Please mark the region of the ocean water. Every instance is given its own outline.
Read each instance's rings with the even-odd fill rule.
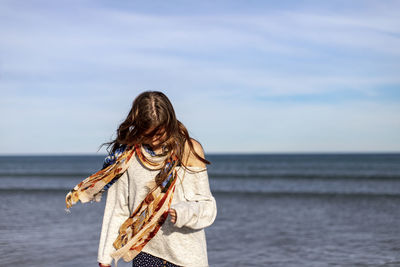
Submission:
[[[205,155],[212,163],[208,168],[211,189],[217,201],[218,214],[214,224],[206,229],[209,262],[210,266],[400,266],[400,154],[287,154],[221,155]],[[79,203],[71,208],[71,213],[65,213],[65,195],[80,181],[101,168],[104,156],[0,156],[0,266],[97,266],[97,251],[105,199],[98,203]],[[118,265],[122,267],[131,265],[120,260]]]

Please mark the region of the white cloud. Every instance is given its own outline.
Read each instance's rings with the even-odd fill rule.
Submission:
[[[0,144],[0,151],[12,151],[10,144],[28,136],[22,134],[27,126],[35,132],[26,151],[49,152],[56,147],[61,151],[93,151],[93,144],[102,142],[113,132],[118,120],[126,113],[134,96],[143,90],[164,90],[172,99],[178,113],[197,135],[208,142],[211,151],[243,151],[355,149],[397,149],[399,127],[394,115],[399,109],[377,99],[376,103],[358,102],[309,104],[287,101],[274,104],[268,98],[306,96],[351,93],[362,96],[375,96],[387,86],[399,84],[400,20],[394,11],[398,5],[384,7],[374,4],[360,12],[356,9],[344,13],[310,8],[296,9],[266,9],[255,12],[179,14],[154,14],[104,7],[95,2],[87,1],[76,5],[60,2],[63,7],[47,5],[45,0],[36,5],[26,3],[18,8],[12,1],[0,3],[0,34],[6,38],[0,38],[0,90],[3,97],[0,101],[2,112],[10,115],[1,119],[0,124],[9,125],[7,132],[2,132],[2,139],[7,141]],[[80,135],[90,136],[95,129],[99,129],[88,143],[83,142],[78,146],[62,145],[52,134],[54,121],[61,118],[64,122],[57,124],[58,134],[72,143],[79,143]],[[231,148],[234,141],[248,135],[240,147]],[[250,100],[258,97],[266,98],[265,102]],[[223,135],[227,131],[234,132],[227,137]]]

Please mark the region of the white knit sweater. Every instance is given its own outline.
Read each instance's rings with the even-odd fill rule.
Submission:
[[[211,194],[208,177],[207,168],[197,167],[189,167],[189,172],[180,166],[176,167],[178,178],[171,206],[177,212],[177,219],[174,225],[171,221],[170,215],[157,233],[147,244],[142,251],[164,259],[179,266],[192,267],[208,267],[206,238],[204,229],[213,223],[217,214],[217,208],[215,199]],[[135,154],[135,157],[125,173],[108,189],[98,251],[98,262],[105,264],[111,264],[113,260],[110,255],[115,250],[113,243],[117,237],[120,225],[126,220],[147,194],[147,189],[145,185],[148,181],[153,180],[159,171],[150,169],[142,164]],[[153,161],[158,162],[164,160],[166,156],[152,156],[142,148],[142,153]],[[198,173],[191,172],[202,170]]]

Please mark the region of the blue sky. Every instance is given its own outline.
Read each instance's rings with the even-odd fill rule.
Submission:
[[[104,148],[97,153],[98,146],[115,136],[116,129],[126,116],[135,97],[144,90],[160,90],[168,96],[173,104],[178,118],[186,125],[191,135],[202,143],[206,153],[263,152],[267,153],[290,152],[387,152],[400,151],[400,34],[400,1],[298,1],[0,1],[0,110],[1,114],[0,154],[82,154],[105,153]]]

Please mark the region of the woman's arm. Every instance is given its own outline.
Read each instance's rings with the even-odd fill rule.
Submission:
[[[98,252],[98,257],[97,261],[105,265],[111,265],[113,258],[109,255],[116,250],[112,245],[119,233],[119,228],[125,220],[129,217],[130,213],[128,203],[128,176],[126,171],[107,191],[107,195],[103,218],[102,226],[99,245]]]
[[[176,214],[176,219],[175,226],[180,228],[185,226],[194,229],[201,229],[210,226],[215,220],[217,213],[216,201],[211,192],[209,184],[208,173],[204,163],[199,160],[192,154],[189,158],[187,165],[195,171],[203,170],[199,173],[186,171],[184,179],[182,184],[187,201],[182,201],[171,205],[171,209],[174,209]],[[195,152],[204,158],[204,152],[200,144],[193,140]]]
[[[215,220],[217,213],[216,201],[210,192],[208,178],[207,170],[196,174],[185,174],[186,176],[183,184],[185,185],[186,179],[197,180],[196,182],[192,181],[197,185],[193,186],[184,186],[184,190],[188,200],[179,202],[171,205],[171,209],[175,209],[176,213],[176,219],[175,226],[180,228],[185,226],[194,229],[201,229],[210,226]]]

